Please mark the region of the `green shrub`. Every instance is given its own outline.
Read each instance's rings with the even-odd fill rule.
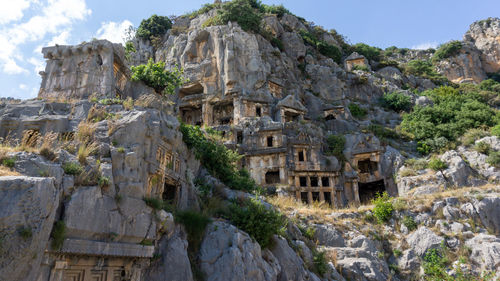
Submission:
[[[108,187],[110,183],[110,179],[109,178],[104,176],[100,176],[98,179],[98,183],[99,187],[103,188]]]
[[[367,111],[366,110],[362,108],[358,105],[354,103],[350,103],[348,106],[349,109],[353,117],[360,119],[365,117],[367,113]]]
[[[275,210],[262,204],[258,199],[252,199],[239,202],[233,202],[229,207],[229,218],[234,225],[246,232],[260,244],[263,249],[271,245],[273,235],[278,234],[283,232],[286,225],[287,224],[286,217]]]
[[[453,41],[443,44],[437,49],[432,58],[433,62],[437,62],[455,55],[462,47],[462,43],[459,41]]]
[[[323,277],[328,271],[328,263],[324,251],[317,251],[317,250],[313,252],[313,257],[314,271],[321,277]]]
[[[190,251],[197,252],[198,249],[203,238],[206,227],[211,221],[210,218],[201,213],[191,210],[184,211],[178,212],[175,215],[176,222],[183,224],[188,236],[188,240]]]
[[[252,31],[256,33],[260,32],[260,25],[262,18],[262,14],[251,5],[250,1],[246,0],[234,0],[232,1],[223,3],[222,7],[218,12],[217,18],[222,24],[226,24],[230,21],[236,22],[240,25],[243,30],[248,31]]]
[[[214,3],[215,4],[207,3],[206,3],[198,10],[192,12],[186,15],[188,17],[191,19],[192,19],[199,15],[206,13],[215,8],[219,8],[220,6],[220,4]]]
[[[320,53],[325,56],[333,59],[336,63],[340,63],[341,61],[342,54],[340,49],[336,46],[332,45],[329,44],[324,41],[318,41],[316,45],[317,48]]]
[[[372,133],[379,138],[384,139],[398,139],[399,137],[399,135],[393,130],[389,128],[384,127],[378,124],[371,124],[366,128]]]
[[[443,254],[441,249],[434,248],[428,250],[424,257],[424,261],[423,266],[425,275],[427,280],[446,280],[449,275],[445,272],[447,263],[448,265],[448,261]]]
[[[353,50],[358,53],[362,55],[369,60],[378,61],[380,60],[381,54],[381,49],[376,47],[373,47],[363,43],[358,43],[353,46]]]
[[[326,155],[329,155],[334,156],[340,161],[346,160],[344,155],[343,152],[345,145],[345,141],[346,143],[345,137],[342,135],[332,135],[334,134],[327,136],[327,142],[328,150],[326,151]]]
[[[368,66],[362,65],[354,65],[352,68],[352,70],[361,70],[359,71],[369,72],[369,70]]]
[[[165,210],[168,212],[172,212],[173,210],[173,206],[170,204],[173,202],[168,202],[158,198],[152,197],[144,197],[143,200],[146,204],[148,206],[155,210]]]
[[[405,111],[409,111],[412,107],[412,102],[410,97],[404,94],[395,92],[391,92],[393,93],[385,93],[381,99],[381,105],[385,108],[393,110],[397,112]]]
[[[277,17],[281,17],[286,14],[293,14],[281,4],[279,5],[271,5],[261,4],[262,9],[261,9],[262,11],[268,14],[273,14],[279,16]]]
[[[428,168],[429,168],[435,171],[441,171],[447,169],[448,165],[443,161],[440,159],[436,157],[434,157],[430,159],[428,163]]]
[[[421,159],[412,158],[405,160],[405,165],[406,165],[410,168],[417,170],[422,170],[427,168],[428,163],[426,159],[421,158]]]
[[[486,162],[491,165],[496,167],[500,167],[500,152],[496,151],[492,151],[494,152],[490,152],[489,156],[487,157]]]
[[[480,153],[488,155],[491,149],[491,147],[489,143],[482,141],[480,142],[478,142],[474,147],[475,150]]]
[[[13,157],[9,158],[6,158],[2,159],[2,165],[7,167],[9,168],[13,168],[15,165],[16,159]]]
[[[125,57],[127,61],[130,61],[131,59],[131,54],[136,52],[137,51],[132,41],[127,41],[125,44]]]
[[[230,188],[239,190],[252,191],[256,189],[257,187],[255,183],[246,170],[237,170],[237,163],[241,157],[238,153],[227,148],[224,144],[220,143],[214,138],[205,134],[200,127],[191,125],[181,124],[180,130],[183,134],[183,140],[190,149],[194,149],[195,155],[209,172],[213,176],[219,179]]]
[[[412,75],[417,76],[428,79],[439,85],[445,84],[448,80],[442,75],[437,72],[431,62],[427,61],[419,60],[412,60],[407,63],[404,68],[404,73],[408,75]]]
[[[478,128],[472,128],[467,130],[461,138],[461,142],[465,145],[469,145],[473,144],[477,140],[490,135],[490,133],[486,130]],[[500,125],[499,127],[499,134],[500,132]],[[492,129],[492,133],[493,135],[493,130],[494,126]]]
[[[299,225],[298,226],[298,227],[301,232],[303,236],[312,241],[314,241],[315,229],[314,227],[306,227]]]
[[[83,168],[79,163],[75,162],[67,162],[63,164],[62,167],[65,173],[71,175],[79,175],[83,172]]]
[[[376,197],[372,200],[372,202],[375,206],[373,210],[373,213],[379,223],[382,223],[387,221],[391,218],[393,211],[393,205],[391,200],[387,192],[382,192],[384,193],[377,193]]]
[[[279,50],[282,51],[284,50],[284,48],[283,44],[281,40],[275,37],[273,37],[270,42],[271,42],[272,46],[274,47],[278,47]]]
[[[32,236],[32,231],[31,227],[27,227],[23,226],[18,229],[18,233],[22,239],[27,240],[31,238]]]
[[[430,153],[431,152],[438,152],[448,147],[449,143],[450,143],[447,138],[443,137],[437,137],[432,139],[428,139],[421,141],[417,142],[417,151],[424,155],[426,155]]]
[[[493,79],[485,79],[479,84],[479,88],[482,90],[490,91],[498,93],[500,93],[500,83],[497,81]]]
[[[491,134],[494,136],[500,137],[500,124],[498,124],[491,128]]]
[[[393,255],[397,258],[401,256],[402,255],[402,251],[399,249],[393,249]]]
[[[417,228],[417,224],[413,218],[414,217],[409,216],[405,216],[402,221],[405,226],[406,226],[409,231],[412,231],[416,229]]]
[[[125,153],[125,148],[123,147],[118,147],[117,150],[117,152],[121,153]]]
[[[142,20],[137,30],[136,35],[138,37],[146,40],[150,40],[154,37],[160,37],[164,35],[171,27],[172,23],[168,17],[164,16],[159,16],[155,14],[150,17],[150,18]]]
[[[175,94],[175,89],[183,85],[186,81],[183,77],[183,70],[175,67],[170,71],[165,70],[165,63],[163,62],[154,63],[150,57],[147,64],[140,65],[131,67],[132,75],[131,80],[136,81],[143,81],[147,85],[151,87],[159,94]]]
[[[66,227],[64,221],[60,220],[54,224],[51,235],[52,238],[51,247],[54,250],[60,250],[63,245],[64,240],[66,235]]]

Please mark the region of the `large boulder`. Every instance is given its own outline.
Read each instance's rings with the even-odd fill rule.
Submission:
[[[474,206],[480,218],[482,223],[486,228],[490,229],[496,235],[500,235],[500,197],[487,197],[482,199],[482,200],[475,203]]]
[[[336,230],[332,225],[314,225],[315,232],[314,233],[314,237],[318,242],[319,244],[323,246],[334,247],[345,247],[346,245],[345,241],[340,231]]]
[[[481,62],[485,72],[488,73],[494,73],[500,71],[500,43],[498,39],[500,35],[500,18],[488,18],[488,19],[475,22],[471,24],[468,32],[464,36],[464,40],[473,44],[481,53]]]
[[[206,234],[201,244],[199,257],[200,267],[205,276],[207,281],[228,281],[232,280],[236,281],[265,280],[276,280],[280,268],[271,266],[276,264],[272,255],[265,255],[269,262],[265,260],[261,251],[260,245],[252,240],[249,235],[239,230],[234,226],[224,222],[216,221],[207,227]]]
[[[492,235],[480,234],[465,242],[465,245],[471,249],[471,253],[470,257],[471,263],[476,272],[481,273],[487,271],[497,271],[496,278],[500,278],[500,271],[497,270],[500,268],[500,238],[494,236]]]
[[[424,257],[427,251],[434,248],[438,248],[444,240],[443,238],[437,235],[431,230],[424,226],[422,226],[415,231],[407,237],[407,241],[410,247],[410,248],[414,250],[415,254],[421,257]]]
[[[59,200],[60,193],[55,187],[53,178],[28,177],[22,176],[16,177],[9,176],[0,178],[0,280],[34,280],[39,273],[39,268],[53,225]]]
[[[288,245],[287,241],[283,238],[275,236],[274,238],[274,245],[271,251],[278,261],[281,268],[280,272],[277,279],[279,281],[304,280],[308,280],[309,276],[309,272],[305,268],[304,262],[302,260],[292,248]]]

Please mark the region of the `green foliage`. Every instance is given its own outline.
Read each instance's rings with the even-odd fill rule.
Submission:
[[[163,62],[154,63],[151,57],[146,65],[131,66],[132,75],[131,79],[134,81],[143,81],[147,85],[153,88],[157,93],[162,94],[175,94],[175,89],[183,85],[186,81],[183,77],[183,69],[179,69],[177,66],[169,71],[165,70],[165,63]]]
[[[491,149],[491,147],[489,143],[482,141],[480,142],[478,142],[474,147],[475,150],[480,153],[488,155]]]
[[[494,136],[500,137],[500,124],[496,125],[491,128],[491,134]]]
[[[326,155],[330,155],[334,156],[340,161],[346,160],[344,155],[343,152],[345,145],[345,141],[346,143],[345,137],[342,135],[335,135],[331,134],[327,138],[328,151],[326,151]]]
[[[432,58],[433,62],[437,62],[450,57],[458,53],[458,52],[462,47],[462,43],[459,41],[451,41],[449,42],[444,44],[439,47],[434,54]]]
[[[186,15],[188,17],[191,19],[192,19],[199,15],[206,13],[215,8],[221,7],[220,6],[220,4],[215,4],[217,3],[212,4],[210,3],[206,3],[198,10],[192,12]]]
[[[479,85],[479,88],[482,90],[490,91],[498,93],[500,93],[500,83],[492,79],[485,79],[487,80],[483,80]]]
[[[393,93],[385,93],[381,99],[381,103],[383,107],[389,109],[393,110],[397,112],[405,111],[409,111],[412,107],[412,102],[410,97],[404,94],[395,92],[391,92]]]
[[[117,152],[121,153],[125,153],[125,148],[123,147],[118,147],[117,150]]]
[[[434,157],[429,160],[428,167],[429,168],[435,171],[441,171],[447,169],[447,167],[448,167],[446,163],[440,159],[435,157]]]
[[[448,275],[446,272],[446,265],[448,264],[448,260],[446,258],[443,254],[441,249],[434,248],[428,250],[424,257],[424,261],[423,266],[426,280],[446,280]]]
[[[2,159],[2,165],[7,167],[9,168],[13,168],[15,165],[16,159],[13,157],[9,158],[6,158]]]
[[[205,215],[201,213],[191,210],[184,211],[178,212],[175,215],[176,222],[183,224],[188,236],[188,240],[190,251],[195,252],[199,249],[200,244],[203,238],[206,227],[211,221],[211,219]]]
[[[447,83],[448,81],[445,77],[437,72],[431,62],[427,61],[419,60],[412,60],[407,63],[404,68],[404,73],[408,75],[412,75],[417,76],[428,79],[437,84],[440,85]]]
[[[25,240],[27,240],[31,238],[32,236],[32,231],[31,227],[27,227],[23,226],[19,228],[18,227],[18,232],[19,236]]]
[[[270,42],[271,42],[272,46],[274,47],[278,47],[281,52],[282,50],[283,52],[284,48],[283,44],[281,40],[275,37],[273,37]]]
[[[450,143],[447,138],[443,137],[434,137],[436,138],[422,140],[417,142],[417,151],[421,153],[422,155],[426,155],[432,152],[440,152],[448,147]]]
[[[324,251],[317,251],[317,250],[313,252],[313,257],[314,271],[321,277],[325,275],[328,271],[328,263]]]
[[[261,11],[262,9],[264,13],[278,15],[276,16],[281,17],[285,14],[293,14],[281,4],[279,5],[271,5],[261,4]]]
[[[252,1],[244,0],[234,0],[232,1],[223,3],[223,4],[220,10],[218,10],[217,21],[222,24],[226,24],[230,21],[236,22],[240,25],[243,30],[248,31],[252,31],[256,33],[260,32],[260,25],[262,18],[261,12],[255,8],[259,7],[252,7]]]
[[[172,23],[168,17],[164,16],[159,16],[155,14],[150,17],[150,18],[142,20],[137,30],[136,35],[138,37],[146,40],[150,40],[154,37],[160,37],[164,35],[171,27]]]
[[[363,43],[358,43],[353,46],[353,50],[358,53],[364,56],[369,60],[378,61],[380,60],[381,56],[381,49],[376,47],[373,47]]]
[[[491,165],[496,167],[500,167],[500,152],[496,151],[492,151],[494,152],[490,152],[489,156],[487,157],[486,162]]]
[[[307,44],[315,48],[323,55],[332,58],[335,62],[340,63],[341,59],[341,52],[339,48],[333,45],[331,45],[324,41],[318,39],[317,35],[306,30],[300,30],[299,33],[306,44]]]
[[[52,238],[51,247],[54,250],[60,250],[63,245],[66,233],[66,226],[64,222],[65,221],[59,220],[54,225],[51,235]]]
[[[100,176],[98,179],[98,183],[99,187],[103,188],[108,187],[110,183],[110,179],[109,178],[104,176]]]
[[[405,216],[402,221],[405,226],[406,226],[409,231],[412,231],[416,229],[417,228],[417,224],[413,218],[414,217],[409,216]]]
[[[401,131],[413,139],[421,142],[421,150],[426,150],[435,151],[436,146],[431,145],[429,140],[438,139],[443,144],[441,137],[450,142],[454,141],[468,130],[473,128],[489,127],[495,125],[496,111],[486,103],[484,97],[478,93],[478,88],[461,88],[457,89],[445,86],[426,91],[422,93],[430,98],[435,103],[431,106],[415,106],[413,112],[403,115],[403,120],[401,124]]]
[[[131,59],[131,54],[136,52],[136,49],[132,41],[127,41],[125,44],[125,57],[127,61],[130,61]]]
[[[384,139],[397,139],[400,137],[399,136],[396,131],[393,130],[382,126],[383,125],[375,124],[371,124],[366,128],[372,133],[379,138]]]
[[[372,204],[376,205],[375,206],[373,210],[373,213],[379,223],[382,223],[387,221],[391,218],[393,211],[393,205],[391,200],[387,192],[382,192],[384,193],[377,193],[375,198],[373,199],[372,200]]]
[[[241,157],[238,153],[227,148],[222,143],[218,143],[217,140],[203,132],[200,127],[191,125],[181,124],[180,129],[183,134],[183,140],[190,149],[194,149],[195,155],[209,172],[212,176],[216,177],[232,189],[248,191],[254,191],[257,187],[255,183],[246,170],[237,170],[237,162]]]
[[[490,135],[491,134],[487,131],[483,129],[479,128],[472,128],[468,130],[467,130],[461,138],[461,140],[462,144],[466,145],[470,145],[474,143],[475,141],[479,139]],[[498,126],[498,132],[500,135],[500,126]],[[491,131],[493,135],[493,129],[496,127],[493,127]]]
[[[417,170],[421,170],[426,169],[428,164],[427,160],[422,158],[418,159],[414,158],[410,158],[405,161],[405,165],[409,167],[410,168]]]
[[[146,204],[148,206],[155,210],[162,210],[162,209],[168,212],[172,212],[174,211],[174,207],[172,206],[172,202],[165,201],[161,199],[153,197],[144,197],[143,200]]]
[[[366,110],[362,108],[358,105],[354,103],[350,103],[348,106],[349,109],[353,117],[360,119],[365,117],[367,113],[367,111]]]
[[[364,65],[354,65],[352,68],[352,70],[358,70],[366,72],[369,72],[369,70],[368,66]]]
[[[63,164],[62,167],[65,173],[71,175],[79,175],[83,172],[83,168],[82,167],[79,163],[75,162],[67,162]]]
[[[393,255],[397,258],[401,256],[402,255],[402,251],[399,249],[393,249]]]
[[[298,226],[298,227],[301,232],[303,236],[312,241],[314,241],[315,229],[314,227],[306,227],[299,225]]]
[[[260,244],[263,249],[271,245],[272,236],[283,232],[286,225],[287,224],[286,217],[270,207],[267,207],[257,199],[244,200],[239,202],[233,201],[229,207],[229,220],[236,226],[246,232]]]

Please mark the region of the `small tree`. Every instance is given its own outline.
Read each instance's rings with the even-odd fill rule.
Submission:
[[[327,140],[328,150],[326,153],[328,155],[332,155],[336,157],[339,161],[341,161],[345,160],[343,153],[346,141],[344,136],[342,135],[332,135],[334,134],[327,136]]]
[[[151,87],[159,94],[175,94],[175,89],[183,85],[187,81],[183,77],[183,70],[175,67],[170,71],[165,70],[165,63],[163,62],[154,63],[152,59],[150,58],[147,64],[140,65],[131,67],[133,81],[143,81],[147,85]]]
[[[137,28],[136,36],[143,39],[150,40],[154,37],[159,37],[164,35],[171,27],[172,23],[168,17],[164,16],[159,16],[155,14],[150,17],[150,18],[142,20],[138,29]]]
[[[412,105],[411,98],[408,96],[401,93],[393,92],[391,93],[385,93],[382,98],[381,103],[383,107],[393,110],[397,112],[405,111],[409,111],[411,109]]]
[[[448,168],[447,164],[445,162],[438,158],[434,157],[429,161],[428,166],[431,169],[437,172],[438,171],[441,173],[446,182],[448,182],[448,180],[446,176],[444,175],[443,170],[444,170]]]
[[[373,210],[373,213],[379,223],[382,223],[387,221],[391,218],[393,210],[393,205],[391,200],[387,192],[382,192],[384,193],[378,193],[376,194],[376,198],[372,200],[372,202],[375,206]]]

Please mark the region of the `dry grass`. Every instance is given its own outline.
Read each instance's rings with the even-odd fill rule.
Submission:
[[[95,131],[96,130],[94,124],[91,123],[87,121],[83,121],[78,125],[77,140],[78,140],[83,143],[88,143],[92,142]]]
[[[0,177],[5,176],[21,176],[21,174],[16,171],[10,169],[10,168],[0,165]]]
[[[80,144],[77,155],[79,163],[83,165],[85,165],[87,162],[87,157],[93,154],[97,151],[97,145],[94,143],[86,144],[88,143],[83,143],[81,144]]]
[[[87,120],[87,121],[95,123],[106,119],[109,117],[109,113],[107,112],[105,107],[95,104],[90,108],[90,109],[88,113]]]

